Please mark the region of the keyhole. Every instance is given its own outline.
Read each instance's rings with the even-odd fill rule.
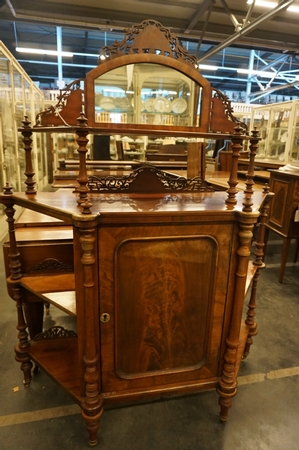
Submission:
[[[101,322],[105,323],[109,322],[110,318],[110,315],[108,313],[104,313],[102,314],[101,314],[100,318]]]

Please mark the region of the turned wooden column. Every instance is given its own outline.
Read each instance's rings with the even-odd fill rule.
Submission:
[[[237,249],[238,261],[235,278],[235,284],[233,304],[231,309],[232,311],[231,321],[229,334],[226,340],[227,346],[224,357],[224,365],[222,375],[217,386],[217,391],[219,395],[220,415],[220,419],[225,422],[228,418],[228,411],[232,404],[232,398],[236,395],[237,389],[237,369],[238,349],[240,341],[240,331],[243,307],[243,303],[250,252],[250,245],[253,233],[252,232],[256,218],[244,215],[240,217],[238,238],[239,236],[239,248]]]
[[[15,229],[14,225],[15,221],[14,217],[15,211],[11,197],[8,196],[5,202],[6,207],[5,211],[7,216],[8,227],[10,243],[9,255],[9,260],[10,276],[8,281],[12,286],[13,297],[16,303],[17,314],[18,343],[15,347],[15,360],[20,363],[24,376],[23,382],[26,387],[31,383],[31,375],[32,363],[27,350],[30,345],[28,339],[27,326],[24,315],[21,288],[19,281],[22,277],[21,269],[20,256],[16,244]],[[3,193],[8,194],[12,191],[7,185]]]
[[[246,187],[244,191],[243,210],[247,212],[251,212],[253,203],[252,199],[254,182],[253,177],[254,179],[254,164],[255,158],[257,151],[259,139],[256,127],[252,132],[250,140],[250,150],[249,163],[248,170],[246,176],[246,181],[245,183]]]
[[[25,156],[25,172],[26,178],[25,183],[27,187],[25,192],[28,194],[36,194],[35,183],[33,179],[35,174],[33,170],[32,159],[32,131],[30,125],[31,123],[26,115],[23,121],[23,127],[21,131],[23,138],[22,140],[24,144]]]
[[[238,161],[243,140],[242,136],[243,132],[243,128],[238,125],[235,129],[235,134],[231,137],[232,160],[232,166],[229,180],[228,181],[229,187],[227,191],[228,195],[226,202],[228,204],[236,204],[237,202],[236,197],[237,191],[236,187],[238,183],[237,175],[238,167]]]
[[[80,127],[76,129],[77,137],[78,148],[77,150],[79,154],[79,174],[77,180],[80,186],[76,188],[76,192],[80,195],[77,201],[78,205],[82,207],[82,214],[90,214],[91,212],[90,207],[92,206],[89,200],[88,195],[89,189],[87,185],[88,181],[86,162],[87,145],[88,143],[87,135],[89,134],[89,130],[87,127],[87,119],[82,112],[80,116],[77,119]]]
[[[97,279],[98,275],[97,270],[97,229],[95,221],[81,222],[76,226],[79,226],[79,240],[81,248],[81,261],[82,271],[80,278],[82,285],[79,289],[77,303],[79,303],[79,314],[83,314],[82,323],[79,330],[83,332],[83,352],[85,391],[85,396],[81,404],[82,410],[82,416],[85,421],[89,435],[89,444],[93,446],[97,444],[97,434],[100,424],[100,419],[103,413],[103,400],[100,391],[99,350],[99,317],[98,298]]]
[[[250,348],[253,343],[253,337],[257,335],[257,324],[255,320],[256,312],[255,314],[256,305],[257,291],[257,287],[260,275],[260,271],[266,266],[263,261],[264,253],[265,232],[266,226],[265,226],[267,219],[270,201],[272,200],[274,194],[269,194],[269,188],[264,188],[264,192],[268,194],[263,204],[260,216],[259,225],[259,230],[258,235],[255,246],[256,246],[254,254],[255,256],[253,263],[257,268],[255,274],[253,278],[252,283],[250,298],[248,304],[248,308],[245,322],[249,328],[248,335],[243,355],[243,360],[247,357],[250,351]]]

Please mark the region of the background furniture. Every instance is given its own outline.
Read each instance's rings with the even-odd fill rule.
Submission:
[[[281,170],[271,170],[270,181],[270,190],[275,194],[274,199],[270,208],[267,226],[266,240],[267,240],[270,229],[276,233],[283,237],[283,246],[279,279],[282,283],[288,255],[291,239],[297,239],[297,245],[294,257],[294,261],[296,262],[298,256],[299,238],[299,216],[296,217],[296,211],[298,211],[299,205],[299,173]]]

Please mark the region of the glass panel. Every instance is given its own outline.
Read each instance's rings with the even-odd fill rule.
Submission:
[[[291,111],[291,104],[288,108],[281,106],[281,108],[273,110],[271,116],[271,121],[269,135],[269,139],[267,148],[266,157],[271,159],[275,159],[279,161],[285,161],[285,149],[288,138],[288,130],[290,121]]]
[[[259,132],[259,135],[261,139],[258,145],[258,148],[256,158],[266,158],[266,147],[267,133],[270,111],[269,107],[264,109],[257,109],[253,110],[253,117],[252,121],[251,128],[252,129],[256,128]]]
[[[202,88],[180,72],[168,67],[156,64],[143,63],[125,66],[114,69],[102,75],[95,80],[95,122],[128,123],[187,126],[199,125]]]
[[[297,105],[295,112],[294,134],[293,140],[291,145],[290,154],[290,159],[291,163],[296,163],[296,165],[299,165],[299,105]]]

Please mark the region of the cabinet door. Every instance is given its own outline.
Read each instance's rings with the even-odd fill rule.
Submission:
[[[270,185],[270,190],[275,193],[272,204],[271,203],[269,214],[269,223],[273,228],[282,233],[287,233],[287,227],[289,214],[288,211],[289,207],[288,203],[289,181],[283,179],[272,177]]]
[[[169,386],[186,386],[190,384],[206,384],[216,382],[220,368],[221,346],[223,342],[223,331],[229,275],[231,268],[232,225],[195,226],[141,227],[99,229],[100,256],[100,314],[110,314],[110,321],[101,324],[101,344],[102,390],[110,396],[123,392],[163,391]]]

